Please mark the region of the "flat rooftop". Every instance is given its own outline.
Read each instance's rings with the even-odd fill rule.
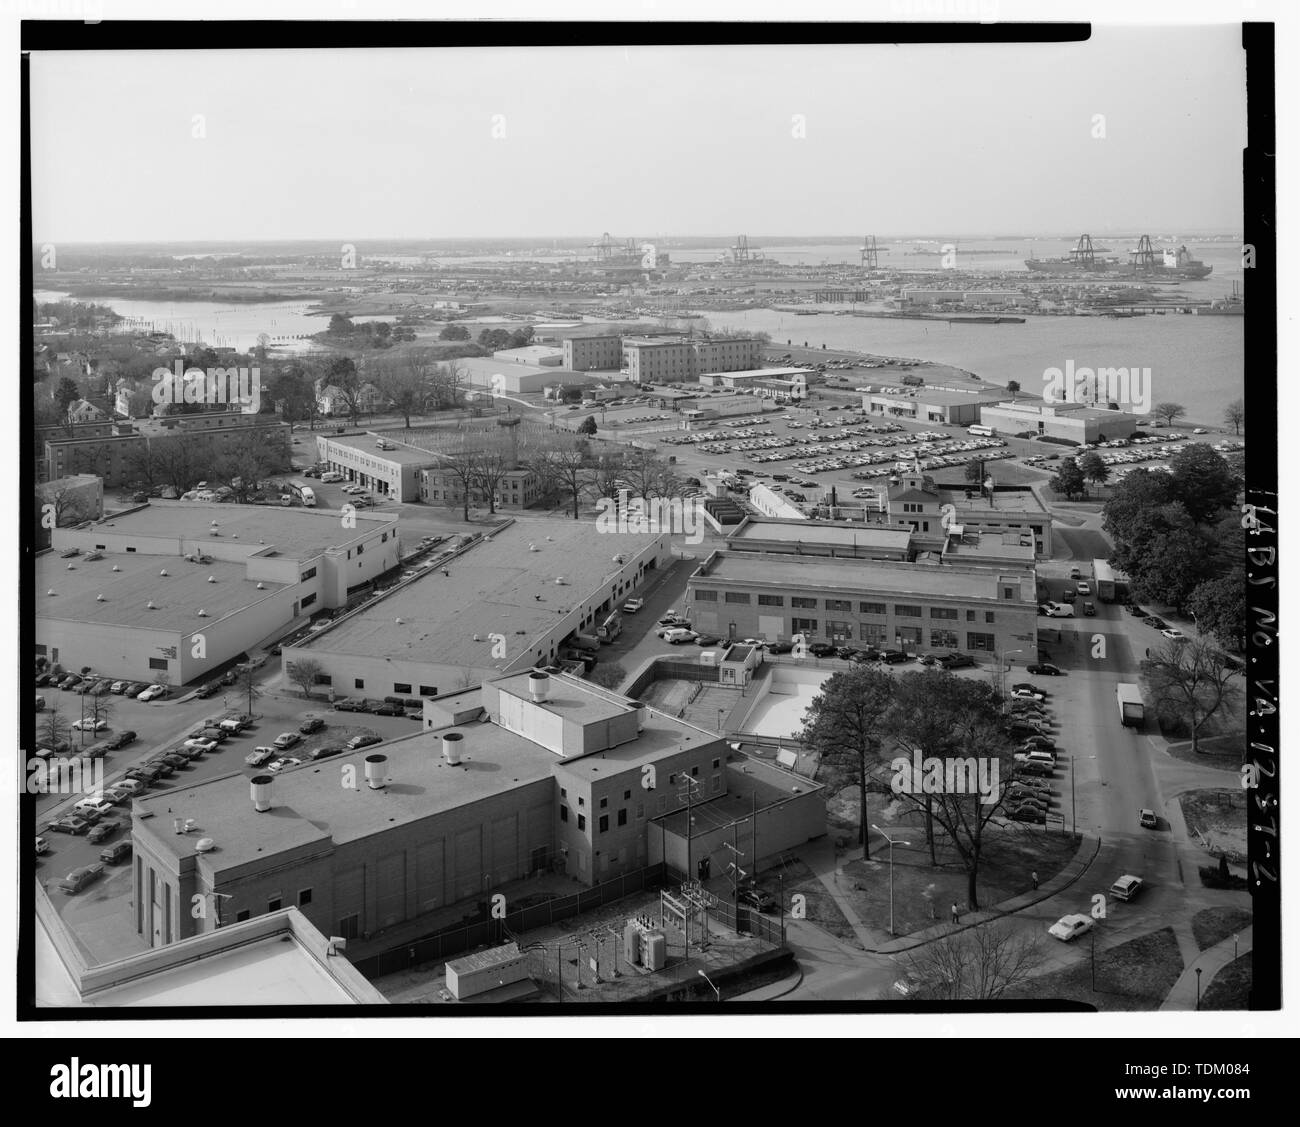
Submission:
[[[104,552],[101,560],[87,562],[83,555],[66,560],[53,551],[36,559],[37,618],[184,632],[198,631],[281,591],[287,585],[264,581],[262,589],[246,577],[247,569],[244,563],[217,560],[194,564],[181,557]]]
[[[436,459],[427,451],[402,445],[400,440],[386,435],[382,435],[389,446],[388,450],[380,449],[377,444],[381,436],[376,432],[370,432],[364,435],[331,436],[324,435],[332,445],[346,448],[371,457],[377,460],[404,465],[428,465]]]
[[[918,386],[914,394],[877,392],[868,394],[871,399],[892,402],[909,402],[935,406],[967,405],[973,403],[991,403],[1005,400],[1006,393],[1005,389],[988,390],[974,389],[970,392],[946,389],[933,389]]]
[[[216,848],[202,855],[198,865],[215,872],[241,867],[292,849],[352,842],[392,828],[431,817],[549,777],[558,757],[546,748],[496,725],[476,722],[454,728],[463,734],[461,765],[449,766],[442,757],[441,731],[425,731],[284,771],[273,777],[270,809],[259,814],[252,805],[249,776],[239,771],[187,787],[174,787],[135,802],[134,833],[148,835],[153,848],[178,858],[194,856],[194,842],[201,837],[213,838]],[[365,783],[365,758],[377,754],[386,755],[387,786],[373,790]],[[176,816],[195,819],[195,829],[188,835],[175,835],[172,824]],[[346,764],[356,769],[357,790],[340,786],[340,770]]]
[[[329,548],[345,546],[386,527],[396,525],[396,517],[357,514],[355,529],[342,528],[337,512],[280,506],[157,501],[97,522],[84,531],[64,530],[60,533],[74,532],[79,543],[94,543],[93,534],[100,530],[119,535],[138,535],[142,539],[155,538],[162,541],[193,540],[198,547],[218,539],[209,535],[215,520],[221,542],[228,550],[232,543],[248,547],[250,555],[272,547],[285,556],[302,559],[314,557]],[[142,542],[140,550],[149,551]]]
[[[1005,399],[993,405],[995,409],[1034,418],[1042,416],[1105,420],[1138,419],[1137,415],[1130,412],[1112,410],[1093,407],[1083,403],[1063,402],[1044,403],[1041,399],[1018,399],[1007,402]]]
[[[750,380],[760,378],[773,378],[787,380],[796,375],[810,376],[815,374],[812,370],[802,367],[780,367],[778,368],[755,369],[736,371],[726,371],[702,373],[702,375],[718,376],[738,380]]]
[[[919,565],[896,565],[858,559],[829,559],[825,557],[774,556],[747,552],[734,553],[724,551],[717,553],[713,566],[706,570],[703,566],[690,578],[693,583],[721,583],[778,585],[793,589],[825,588],[832,596],[838,592],[881,592],[899,594],[915,593],[930,598],[941,597],[991,599],[996,596],[1000,574],[1010,574],[1017,580],[1032,578],[1032,571],[1009,565],[977,573],[965,572],[954,567]]]
[[[1009,561],[1033,565],[1035,551],[1031,534],[1025,531],[1030,543],[1021,545],[1013,536],[1005,536],[1001,533],[990,533],[968,532],[964,541],[949,540],[945,548],[944,557],[948,562],[967,563],[979,565]]]
[[[941,503],[952,503],[960,512],[976,512],[994,514],[1000,512],[1038,516],[1048,518],[1049,514],[1036,493],[1029,487],[996,490],[991,502],[987,495],[976,495],[967,500],[965,487],[950,485],[935,485],[935,491]]]
[[[729,543],[739,541],[761,541],[794,544],[842,545],[849,548],[876,546],[906,551],[912,534],[910,529],[868,525],[858,522],[829,522],[796,520],[786,521],[770,521],[746,520],[727,538]]]
[[[370,606],[345,618],[313,640],[304,643],[304,648],[365,657],[380,657],[474,668],[501,667],[546,635],[561,619],[595,592],[621,565],[612,562],[615,554],[635,555],[660,538],[655,534],[601,534],[591,522],[519,521],[498,533],[484,539],[447,564],[447,577],[440,566],[431,568],[421,577],[392,591]],[[489,633],[506,634],[510,658],[492,660]]]

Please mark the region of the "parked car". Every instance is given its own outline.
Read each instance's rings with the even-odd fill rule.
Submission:
[[[1154,811],[1150,809],[1144,808],[1139,811],[1139,823],[1141,828],[1158,828],[1159,824],[1158,818]]]
[[[60,681],[58,687],[62,690],[69,690],[77,686],[81,682],[82,678],[76,674],[70,674]]]
[[[50,831],[78,835],[88,832],[92,825],[91,821],[79,816],[69,814],[49,823],[46,828]]]
[[[58,886],[66,893],[75,894],[102,875],[103,867],[102,863],[94,863],[73,870],[64,878],[58,882]]]
[[[1109,890],[1111,895],[1115,898],[1126,902],[1134,898],[1142,888],[1144,882],[1139,876],[1127,874],[1118,878]]]
[[[151,701],[165,698],[168,691],[166,687],[160,684],[153,684],[140,693],[137,699],[143,701]]]
[[[1068,942],[1090,931],[1093,925],[1093,921],[1089,916],[1080,914],[1071,914],[1063,917],[1048,929],[1050,935],[1064,942]]]
[[[1027,737],[1017,750],[1026,752],[1034,750],[1041,750],[1054,751],[1056,746],[1054,741],[1051,737],[1041,734],[1036,734]]]
[[[153,686],[146,682],[134,681],[124,691],[123,695],[130,698],[139,699],[139,695]]]
[[[406,713],[403,705],[399,703],[395,704],[384,701],[380,701],[367,711],[375,715],[396,716],[402,716]]]
[[[722,642],[721,636],[714,634],[701,634],[696,636],[694,641],[697,646],[703,647],[716,645]]]
[[[341,746],[326,746],[317,748],[308,753],[308,758],[313,761],[330,757],[343,753],[346,749]]]
[[[177,768],[174,762],[165,754],[158,754],[144,761],[144,765],[156,769],[162,778],[169,778],[175,774]]]
[[[317,717],[313,717],[303,722],[299,727],[299,732],[305,735],[312,734],[325,728],[326,725],[324,720]]]
[[[1069,577],[1072,579],[1077,579],[1081,578],[1081,569],[1077,566],[1071,566],[1069,573]]]
[[[189,738],[183,742],[182,747],[188,750],[201,754],[208,753],[216,750],[219,745],[216,740],[201,737]]]
[[[1046,814],[1037,807],[1025,803],[1011,808],[1004,808],[1004,815],[1012,820],[1040,824],[1046,824]]]
[[[188,766],[190,760],[189,756],[181,752],[172,750],[164,752],[156,757],[157,761],[169,763],[173,768],[179,769]]]
[[[1146,610],[1135,604],[1130,603],[1125,605],[1124,609],[1131,615],[1140,618],[1144,618],[1148,616]]]
[[[1084,582],[1078,582],[1075,586],[1075,593],[1080,596],[1086,596],[1091,594],[1091,589],[1088,583]]]
[[[50,685],[54,681],[54,677],[52,673],[44,672],[38,674],[35,679],[35,688],[42,688]]]
[[[1176,628],[1167,628],[1160,631],[1161,635],[1167,639],[1172,640],[1185,640],[1186,636],[1182,631]]]
[[[265,770],[272,774],[277,774],[291,767],[300,765],[303,761],[296,757],[284,757],[273,760],[265,766]]]
[[[813,643],[808,648],[808,652],[814,656],[820,658],[833,656],[835,652],[836,648],[826,643]]]
[[[140,765],[129,769],[125,773],[125,777],[150,785],[158,781],[161,777],[161,772],[155,768],[145,765]]]
[[[104,798],[115,805],[120,805],[144,792],[147,785],[138,780],[126,779],[105,789]]]
[[[221,687],[220,682],[208,682],[195,691],[195,696],[201,699],[206,699],[215,695],[220,691]]]
[[[1013,687],[1009,695],[1014,698],[1042,702],[1046,700],[1046,694],[1032,685],[1020,687]]]
[[[355,698],[343,697],[335,699],[332,706],[336,711],[364,711],[361,706],[362,702]]]
[[[277,736],[273,742],[274,747],[280,750],[285,750],[290,748],[300,742],[302,738],[299,733],[290,731],[291,732],[284,732]]]
[[[1143,623],[1157,630],[1163,630],[1167,628],[1168,624],[1158,616],[1150,615],[1143,619]]]
[[[793,652],[793,643],[789,641],[779,641],[768,644],[768,652],[772,654],[784,654]]]
[[[255,747],[245,758],[245,763],[254,767],[260,767],[276,757],[276,749],[266,745]]]
[[[973,667],[976,663],[974,658],[967,654],[954,653],[946,655],[940,659],[940,664],[948,670],[965,667]]]
[[[88,843],[97,844],[112,836],[119,828],[119,823],[115,821],[105,821],[99,823],[90,830],[87,836]]]
[[[74,722],[71,726],[72,730],[77,731],[82,731],[99,732],[108,729],[108,723],[106,719],[95,719],[91,717],[85,717]]]
[[[1082,604],[1082,609],[1084,616],[1091,617],[1096,616],[1096,605],[1091,601],[1084,601]]]
[[[881,655],[881,659],[887,664],[897,664],[906,663],[912,660],[912,656],[900,650],[886,650]]]
[[[116,864],[130,856],[132,852],[132,842],[128,838],[116,842],[102,850],[99,855],[100,861],[110,864]]]
[[[49,851],[49,842],[43,837],[37,835],[35,839],[35,847],[37,855],[41,855]]]
[[[624,603],[622,609],[624,613],[632,614],[636,613],[644,607],[644,599],[639,597],[630,599]]]
[[[1045,777],[1054,776],[1055,768],[1050,765],[1034,761],[1025,761],[1016,764],[1014,771],[1017,776],[1022,775]]]
[[[132,730],[124,730],[116,733],[107,740],[103,746],[108,750],[118,750],[128,745],[137,739],[137,734]]]
[[[351,738],[346,746],[348,750],[355,750],[376,744],[382,742],[382,737],[372,734],[361,734]]]
[[[246,714],[233,714],[220,720],[216,726],[222,731],[232,736],[237,735],[253,724],[253,718]]]
[[[779,906],[778,901],[771,894],[755,886],[751,886],[740,891],[738,898],[739,903],[753,908],[762,913],[772,913],[777,911]]]
[[[1027,672],[1033,675],[1057,676],[1061,675],[1061,670],[1053,664],[1045,662],[1041,662],[1027,666]]]

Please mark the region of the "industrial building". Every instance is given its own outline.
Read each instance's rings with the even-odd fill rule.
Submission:
[[[349,940],[349,956],[383,947],[385,929],[422,922],[429,933],[461,920],[494,893],[540,873],[563,873],[585,887],[671,857],[686,872],[716,850],[720,868],[744,814],[757,858],[772,856],[825,832],[824,798],[818,785],[740,756],[735,760],[724,738],[574,678],[531,670],[426,702],[422,732],[335,758],[326,767],[309,764],[273,776],[236,773],[136,800],[132,817],[135,929],[153,947],[215,930],[215,912],[191,913],[196,898],[221,904],[221,917],[235,924],[294,906],[322,933]],[[666,820],[689,807],[695,822]],[[693,850],[694,835],[711,835]]]
[[[437,455],[377,432],[366,432],[360,435],[316,435],[317,459],[330,472],[342,473],[348,482],[354,482],[382,497],[398,502],[408,502],[421,499],[421,470],[437,463]]]
[[[904,286],[900,291],[900,303],[922,305],[949,304],[977,307],[1014,307],[1035,305],[1037,301],[1036,296],[1013,290],[963,290],[940,289],[918,286]]]
[[[864,394],[862,406],[864,412],[872,415],[911,420],[918,422],[965,426],[982,422],[982,411],[989,406],[1006,400],[1006,391],[967,391],[948,389],[919,388],[912,391],[897,393],[876,392]]]
[[[584,372],[590,370],[617,371],[623,366],[623,349],[621,336],[616,335],[570,336],[563,341],[563,367],[575,371]]]
[[[523,669],[553,664],[570,633],[592,631],[644,581],[648,574],[667,565],[671,558],[667,533],[604,533],[588,522],[517,521],[476,542],[456,558],[346,616],[282,652],[286,670],[300,657],[311,657],[323,667],[317,682],[340,696],[431,696],[457,686]]]
[[[761,362],[763,343],[756,338],[704,338],[671,336],[625,337],[622,342],[622,365],[633,382],[654,383],[694,382],[704,373],[756,369]]]
[[[495,357],[460,358],[454,363],[470,387],[486,389],[497,394],[515,395],[542,392],[548,388],[558,386],[588,386],[600,382],[598,378],[585,372],[571,371],[566,367],[500,360]]]
[[[494,360],[512,364],[520,364],[538,367],[559,367],[563,365],[565,355],[563,349],[538,345],[531,345],[517,348],[496,351],[491,355]]]
[[[36,558],[36,652],[68,667],[89,666],[102,676],[185,684],[292,630],[318,611],[345,605],[350,591],[397,565],[400,553],[396,517],[357,516],[353,527],[344,527],[337,513],[299,508],[178,503],[141,507],[88,525],[53,530],[53,548]]]
[[[1105,409],[1074,402],[1045,402],[1040,398],[1025,398],[985,405],[980,420],[1005,435],[1016,435],[1028,432],[1036,436],[1064,439],[1079,445],[1130,437],[1138,428],[1138,416],[1127,412]]]
[[[730,388],[740,393],[783,402],[798,402],[807,398],[807,384],[809,372],[805,369],[792,367],[736,372],[715,372],[702,374],[699,378],[701,386]]]

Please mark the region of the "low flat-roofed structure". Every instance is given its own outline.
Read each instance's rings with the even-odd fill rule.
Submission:
[[[867,525],[861,522],[848,522],[747,518],[727,536],[727,547],[735,551],[788,552],[799,555],[822,555],[839,557],[907,559],[912,533],[908,528]]]
[[[1045,402],[1040,398],[1018,398],[987,405],[982,414],[983,422],[1008,435],[1030,432],[1038,436],[1059,438],[1080,444],[1129,437],[1138,427],[1138,415],[1119,410],[1112,410],[1076,402]]]

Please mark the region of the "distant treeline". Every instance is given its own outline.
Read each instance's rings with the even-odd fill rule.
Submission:
[[[201,289],[194,287],[145,286],[127,286],[96,284],[72,285],[64,287],[72,294],[83,297],[123,298],[128,300],[194,302],[205,301],[235,303],[261,303],[300,300],[302,295],[262,290]]]

